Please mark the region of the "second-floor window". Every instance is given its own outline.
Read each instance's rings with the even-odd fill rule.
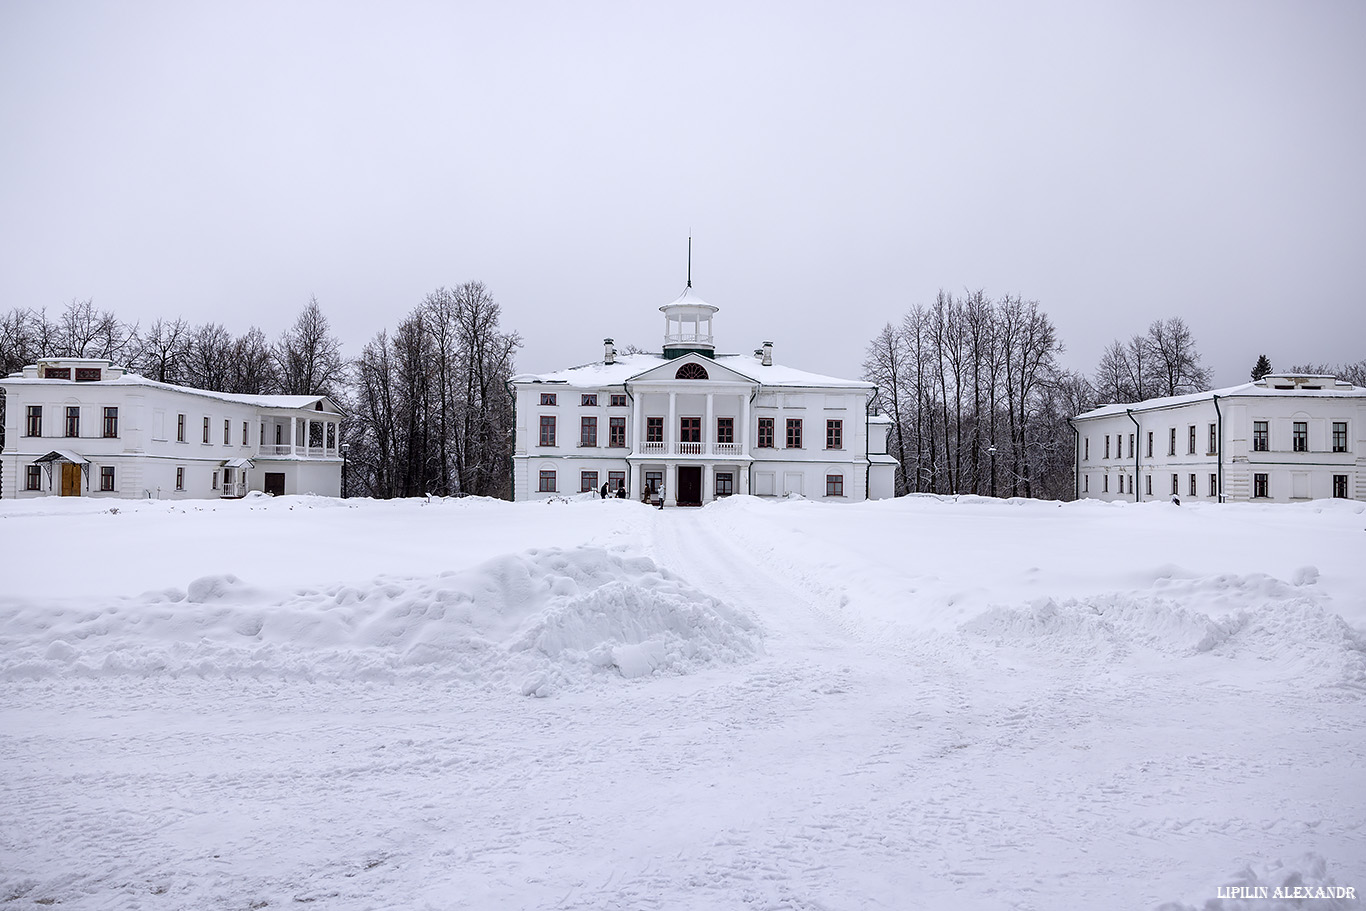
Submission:
[[[1211,423],[1208,428],[1209,432],[1209,437],[1208,454],[1212,455],[1217,453],[1217,424]]]
[[[774,448],[774,418],[762,417],[758,419],[758,428],[756,444],[758,448]]]
[[[1154,432],[1148,431],[1146,438],[1146,458],[1152,458],[1153,454],[1154,436]]]
[[[1111,437],[1107,434],[1105,436],[1105,453],[1104,458],[1109,459],[1111,456]]]
[[[1188,454],[1192,455],[1196,453],[1197,437],[1196,427],[1194,425],[1190,425],[1188,429]]]
[[[597,417],[581,417],[581,430],[580,447],[597,447]]]
[[[1169,437],[1169,448],[1168,455],[1173,457],[1176,453],[1176,443],[1177,431],[1174,427],[1170,428]]]
[[[1268,451],[1269,447],[1269,422],[1265,421],[1253,421],[1253,451]]]
[[[697,443],[701,442],[701,418],[697,417],[684,417],[680,419],[680,442],[686,442]]]
[[[786,422],[786,448],[791,449],[798,449],[802,448],[802,419],[798,418],[789,418]]]
[[[843,448],[842,441],[842,420],[827,420],[827,433],[826,448],[836,450]]]
[[[628,403],[626,394],[622,393],[623,394],[611,394],[610,396],[609,403],[610,407],[626,407]]]
[[[734,444],[734,418],[725,417],[717,419],[716,443],[720,444]]]
[[[26,410],[26,436],[35,437],[40,437],[42,434],[42,406],[38,405],[29,405]]]
[[[79,406],[68,406],[66,409],[66,419],[65,436],[73,438],[79,437],[80,433],[80,410]]]
[[[626,419],[623,417],[613,417],[609,419],[609,447],[620,448],[626,446]]]
[[[186,416],[183,414],[177,414],[177,442],[186,442]]]
[[[242,429],[241,446],[248,446],[249,436],[249,422],[244,421],[242,424]]]
[[[552,415],[544,415],[540,417],[539,440],[539,445],[545,447],[552,447],[556,445],[556,418]]]
[[[1309,448],[1308,445],[1308,439],[1307,422],[1293,422],[1293,449],[1297,452],[1307,452]]]
[[[1089,462],[1089,437],[1084,438],[1084,460]]]
[[[206,444],[210,442],[210,418],[206,416],[202,420],[202,442]]]
[[[646,442],[653,443],[663,443],[663,433],[664,417],[646,417]]]
[[[1132,459],[1135,453],[1135,435],[1131,432],[1128,437],[1128,447],[1129,457]]]
[[[545,406],[552,406],[556,405],[556,394],[552,393],[541,393],[540,398],[540,405]]]
[[[223,428],[223,445],[230,445],[230,420],[225,418]]]
[[[1347,422],[1333,422],[1332,427],[1332,452],[1347,452]]]
[[[104,420],[103,423],[103,438],[118,438],[118,407],[105,407],[103,411]]]
[[[596,394],[588,394],[586,393],[581,395],[581,406],[586,407],[596,407],[598,398]]]

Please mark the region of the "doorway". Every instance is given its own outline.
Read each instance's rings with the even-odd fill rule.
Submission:
[[[82,484],[82,467],[78,464],[67,462],[60,463],[61,471],[61,479],[60,496],[80,496]]]
[[[681,506],[702,506],[702,468],[698,466],[680,466],[677,468],[678,484],[677,504]]]
[[[285,491],[285,474],[282,472],[264,472],[263,484],[264,492],[270,495],[277,496],[283,496]]]

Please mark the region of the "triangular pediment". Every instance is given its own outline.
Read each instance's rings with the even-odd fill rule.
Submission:
[[[636,383],[686,383],[690,382],[757,383],[757,379],[741,373],[698,353],[691,353],[667,361],[631,377],[627,382]],[[697,374],[698,368],[705,373],[705,378]]]

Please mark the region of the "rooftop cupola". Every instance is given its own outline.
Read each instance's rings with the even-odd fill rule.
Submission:
[[[692,288],[691,277],[691,256],[692,240],[689,236],[687,282],[684,292],[672,302],[659,308],[665,315],[665,334],[663,354],[666,359],[673,359],[693,352],[714,358],[715,351],[712,330],[712,318],[719,308],[708,303],[696,295]]]

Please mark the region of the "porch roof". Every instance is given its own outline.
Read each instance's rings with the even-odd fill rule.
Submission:
[[[69,450],[53,450],[34,461],[37,463],[44,463],[60,461],[69,462],[76,464],[89,465],[89,460],[79,454]]]

